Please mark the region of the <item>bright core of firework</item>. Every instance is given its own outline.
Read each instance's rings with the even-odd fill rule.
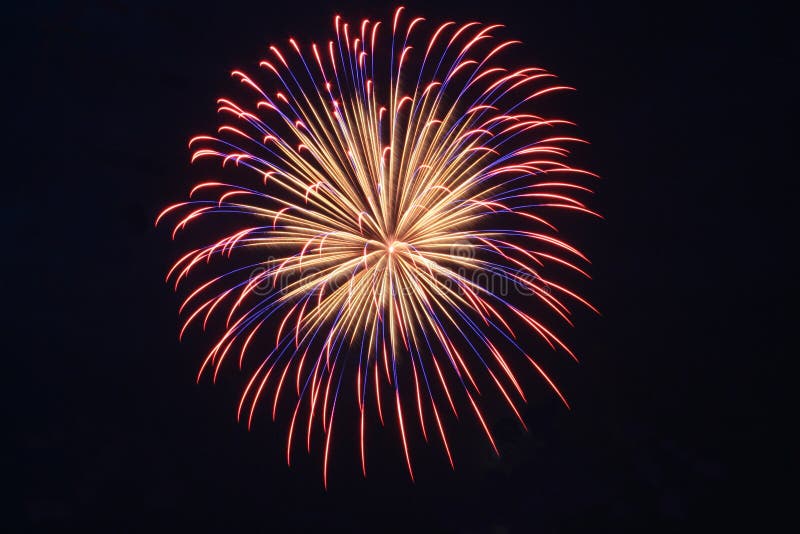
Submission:
[[[289,38],[287,51],[272,45],[261,64],[267,83],[235,69],[232,74],[253,97],[244,103],[221,97],[218,110],[225,121],[215,134],[192,138],[193,161],[216,157],[222,164],[221,176],[194,186],[187,201],[167,207],[157,218],[176,217],[173,235],[191,225],[206,244],[188,251],[173,266],[166,279],[194,284],[179,311],[187,316],[180,335],[192,324],[220,327],[221,333],[203,362],[197,379],[209,370],[215,379],[225,363],[232,360],[252,371],[237,410],[250,426],[259,405],[276,417],[280,404],[288,417],[287,462],[299,440],[310,450],[313,436],[322,436],[324,484],[338,406],[352,398],[363,474],[367,474],[365,420],[395,418],[408,470],[413,479],[411,442],[438,440],[452,466],[454,462],[446,428],[469,411],[498,451],[480,400],[493,396],[507,405],[525,428],[518,406],[526,401],[517,373],[530,366],[566,404],[565,398],[531,353],[534,335],[553,350],[571,351],[543,322],[549,313],[570,323],[570,300],[592,306],[549,274],[564,269],[586,275],[579,264],[588,260],[575,248],[558,237],[551,216],[554,212],[595,214],[580,201],[594,175],[568,164],[569,147],[583,140],[560,132],[573,123],[543,115],[536,106],[545,95],[568,89],[540,67],[510,68],[500,60],[517,41],[496,40],[501,25],[446,22],[431,27],[421,18],[406,19],[399,8],[385,32],[381,22],[365,20],[353,27],[337,16],[331,41],[303,46]],[[220,231],[217,216],[227,219],[228,232],[209,240],[204,237]]]

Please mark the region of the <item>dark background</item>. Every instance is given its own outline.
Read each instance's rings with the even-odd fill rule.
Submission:
[[[576,330],[559,329],[583,360],[580,365],[561,364],[556,375],[574,409],[568,412],[537,383],[529,383],[528,434],[494,413],[502,457],[496,459],[476,428],[457,430],[455,473],[439,451],[423,452],[411,484],[393,431],[377,432],[370,454],[370,477],[362,480],[355,459],[357,444],[344,437],[335,445],[328,492],[323,490],[318,450],[289,469],[282,460],[285,429],[262,418],[250,433],[234,419],[241,379],[235,372],[215,386],[193,380],[207,339],[197,334],[177,343],[177,298],[162,280],[177,251],[164,229],[153,230],[153,217],[167,204],[181,199],[197,175],[188,164],[187,138],[216,126],[214,100],[234,86],[227,73],[238,66],[253,70],[269,44],[294,34],[304,40],[328,38],[336,11],[350,19],[390,17],[393,7],[341,2],[334,7],[303,2],[133,2],[25,3],[4,8],[5,64],[4,201],[3,294],[5,428],[18,455],[7,456],[7,523],[24,532],[79,527],[109,531],[321,531],[524,532],[695,531],[753,524],[765,528],[786,509],[789,497],[779,484],[793,466],[773,425],[794,425],[795,418],[780,415],[793,396],[779,379],[787,374],[797,281],[790,280],[793,212],[792,71],[798,67],[789,14],[765,3],[656,3],[494,2],[406,3],[410,13],[428,17],[506,23],[508,36],[525,41],[519,58],[551,70],[579,91],[552,101],[559,113],[579,122],[581,134],[593,143],[578,162],[603,176],[593,205],[607,220],[575,223],[568,236],[593,259],[588,293],[604,316],[579,315]]]

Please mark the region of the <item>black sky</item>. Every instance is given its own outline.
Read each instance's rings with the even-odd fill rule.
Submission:
[[[421,454],[415,484],[406,475],[401,452],[391,431],[376,434],[370,477],[363,481],[354,460],[357,445],[341,439],[327,493],[322,489],[319,452],[290,469],[283,461],[284,428],[263,418],[250,433],[234,419],[241,382],[235,372],[216,385],[193,380],[208,339],[197,334],[178,344],[177,298],[162,280],[176,253],[165,230],[153,230],[153,217],[200,178],[188,164],[187,138],[216,127],[215,99],[235,86],[227,73],[238,66],[253,70],[269,43],[294,35],[308,40],[326,38],[335,12],[352,19],[390,17],[392,5],[370,7],[368,2],[315,5],[308,2],[29,2],[5,9],[6,62],[5,195],[4,299],[6,424],[16,454],[6,461],[13,479],[9,516],[22,532],[72,528],[109,531],[248,531],[593,532],[661,530],[687,531],[772,522],[787,503],[775,486],[791,465],[773,428],[792,391],[777,385],[786,371],[797,281],[790,279],[793,211],[792,72],[798,65],[790,17],[767,4],[708,3],[464,2],[406,2],[409,11],[436,21],[447,18],[506,23],[508,36],[525,41],[518,58],[550,70],[579,91],[552,101],[555,110],[576,121],[592,147],[580,152],[581,164],[602,175],[593,204],[607,220],[582,220],[569,227],[569,238],[591,256],[593,281],[585,290],[604,315],[579,314],[575,330],[560,329],[583,361],[578,365],[552,360],[574,410],[568,411],[532,381],[526,417],[531,430],[527,435],[501,413],[494,414],[502,456],[497,459],[474,427],[459,431],[455,473],[435,451]]]

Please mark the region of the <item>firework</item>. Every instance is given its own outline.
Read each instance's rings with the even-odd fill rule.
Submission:
[[[310,450],[315,429],[321,429],[325,485],[337,406],[349,399],[357,406],[361,467],[366,476],[365,424],[374,419],[396,419],[409,474],[412,478],[411,433],[440,442],[450,464],[454,463],[446,428],[465,410],[475,416],[496,453],[497,448],[479,400],[494,393],[525,426],[518,407],[527,400],[516,374],[524,366],[537,372],[566,405],[566,399],[526,347],[534,335],[550,348],[575,356],[539,317],[545,312],[569,322],[571,300],[592,307],[572,290],[543,275],[551,269],[581,270],[587,258],[557,236],[548,216],[558,210],[595,214],[574,197],[592,192],[585,184],[595,176],[566,162],[570,146],[584,141],[558,133],[573,123],[536,114],[536,104],[544,95],[568,89],[542,68],[504,68],[501,58],[519,41],[496,40],[500,25],[446,23],[430,26],[421,18],[407,19],[399,8],[388,26],[368,19],[353,27],[337,16],[334,22],[335,38],[323,44],[272,46],[260,65],[266,84],[237,69],[232,74],[252,96],[247,105],[220,98],[218,112],[229,120],[215,134],[191,138],[192,159],[217,158],[232,180],[202,182],[192,189],[189,200],[166,208],[158,217],[175,217],[175,233],[222,213],[236,225],[233,232],[182,255],[166,276],[176,285],[207,273],[192,289],[179,309],[186,317],[180,336],[193,324],[225,323],[221,334],[203,361],[197,379],[209,371],[215,378],[227,361],[253,369],[238,406],[238,417],[251,425],[258,405],[267,404],[274,420],[279,404],[291,413],[286,449],[287,462],[300,441]],[[208,275],[209,264],[222,265],[223,271]]]

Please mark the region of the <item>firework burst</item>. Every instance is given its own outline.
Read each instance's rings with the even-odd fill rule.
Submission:
[[[595,175],[567,164],[568,147],[583,140],[558,133],[570,122],[535,114],[535,103],[546,94],[568,90],[541,68],[505,68],[499,58],[518,41],[499,41],[493,36],[502,26],[448,22],[428,28],[423,18],[407,19],[399,8],[388,27],[368,19],[353,27],[337,16],[333,41],[305,46],[290,38],[284,50],[272,45],[261,64],[268,86],[239,70],[231,73],[253,96],[247,105],[220,98],[218,112],[232,122],[191,140],[192,161],[216,157],[227,170],[246,169],[252,178],[202,182],[192,189],[189,200],[166,208],[157,218],[175,217],[173,236],[193,223],[224,213],[238,225],[232,233],[182,255],[166,276],[177,286],[213,261],[225,267],[221,274],[206,275],[188,295],[179,310],[187,316],[180,335],[192,324],[206,325],[218,315],[224,330],[202,363],[197,379],[208,371],[215,377],[227,361],[255,363],[238,407],[238,417],[251,426],[257,405],[267,401],[274,420],[280,401],[291,412],[286,449],[288,463],[298,440],[310,450],[315,427],[322,429],[325,485],[336,411],[348,392],[358,410],[361,466],[366,475],[365,423],[373,416],[396,419],[409,474],[414,477],[409,443],[413,425],[425,440],[440,441],[450,464],[454,464],[446,427],[464,408],[475,416],[496,453],[497,448],[479,399],[494,392],[525,426],[518,407],[526,398],[514,370],[526,365],[538,373],[566,405],[567,400],[522,343],[533,334],[551,348],[573,354],[531,309],[545,310],[569,322],[569,302],[590,303],[542,273],[552,267],[580,272],[586,258],[574,247],[554,236],[555,228],[546,217],[555,210],[596,215],[574,197],[591,192],[585,184]],[[509,288],[525,298],[509,296]]]

